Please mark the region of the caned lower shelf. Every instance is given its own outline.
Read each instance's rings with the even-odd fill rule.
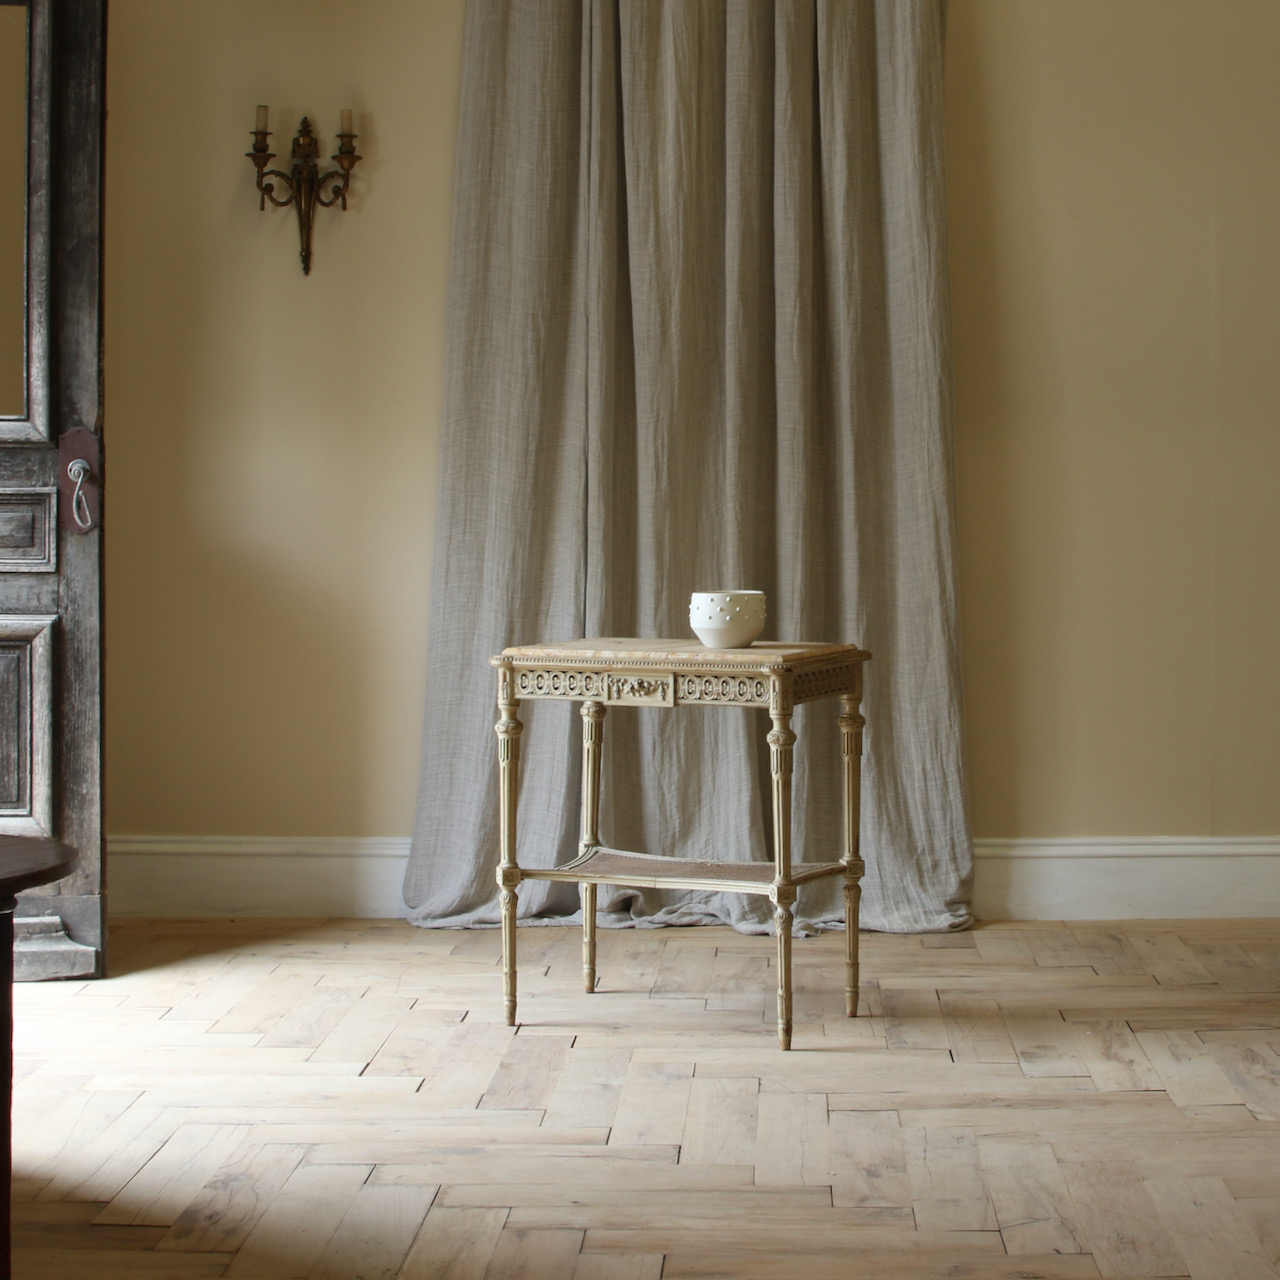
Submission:
[[[767,895],[776,882],[775,867],[772,862],[734,862],[687,860],[595,846],[570,863],[550,869],[520,869],[521,878],[584,883],[605,883],[624,887],[713,888],[719,890]],[[832,862],[794,865],[788,883],[793,885],[844,873],[845,863]],[[854,865],[855,873],[862,871],[859,863]]]

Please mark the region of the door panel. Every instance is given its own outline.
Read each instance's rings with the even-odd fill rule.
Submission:
[[[52,741],[53,627],[57,619],[53,616],[25,616],[0,614],[0,714],[5,724],[0,733],[0,816],[5,834],[53,835],[53,746]]]
[[[43,573],[56,571],[56,490],[34,488],[26,490],[0,490],[0,573],[19,572]]]
[[[63,881],[20,895],[15,924],[15,977],[28,978],[91,976],[101,972],[104,924],[100,758],[101,723],[100,682],[101,440],[100,225],[105,13],[103,0],[0,0],[9,18],[16,7],[27,11],[28,79],[26,194],[25,402],[22,413],[0,416],[0,781],[0,833],[54,836],[78,849],[77,870]],[[93,433],[90,443],[74,451],[93,454],[94,522],[85,530],[70,519],[58,442],[83,440],[82,432]]]

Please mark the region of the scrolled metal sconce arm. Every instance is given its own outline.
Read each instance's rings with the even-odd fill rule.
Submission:
[[[264,210],[268,201],[275,207],[294,206],[297,212],[301,244],[300,257],[304,274],[310,274],[312,255],[312,229],[317,206],[328,207],[338,203],[345,212],[352,170],[361,157],[355,151],[354,142],[357,135],[351,131],[351,111],[344,109],[341,114],[341,129],[337,135],[339,144],[337,153],[330,157],[339,167],[321,172],[317,159],[319,145],[307,117],[302,118],[299,129],[292,142],[290,172],[267,167],[276,156],[269,150],[266,106],[259,106],[252,150],[246,154],[255,165],[260,210]],[[276,194],[276,183],[267,179],[278,179],[286,193],[283,197]]]

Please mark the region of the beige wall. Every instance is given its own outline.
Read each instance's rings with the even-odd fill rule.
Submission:
[[[403,833],[411,824],[418,748],[461,15],[461,0],[271,0],[221,0],[214,4],[111,0],[109,39],[106,298],[108,490],[107,539],[107,830],[114,833],[299,835]],[[329,155],[341,107],[354,108],[361,152],[349,212],[318,211],[312,276],[301,275],[294,211],[259,212],[248,159],[256,103],[270,104],[275,148],[285,159],[300,116],[309,112]]]
[[[953,0],[950,11],[947,98],[961,513],[960,540],[975,832],[989,836],[1280,833],[1280,668],[1274,655],[1280,628],[1280,83],[1280,6],[1270,0]]]
[[[189,5],[166,0],[112,0],[108,223],[108,829],[117,834],[394,835],[408,832],[415,790],[461,0]],[[1274,555],[1280,544],[1280,315],[1279,7],[1271,0],[951,0],[948,105],[961,500],[961,560],[976,834],[986,836],[1280,833],[1280,687],[1270,649],[1280,618]],[[356,107],[364,152],[351,212],[319,214],[313,277],[300,276],[291,213],[258,214],[244,152],[256,102],[269,101],[281,135],[308,111],[327,135],[342,105]]]
[[[25,390],[23,386],[25,330],[24,293],[25,259],[25,189],[21,177],[25,172],[26,134],[25,68],[26,60],[26,11],[21,7],[0,5],[0,176],[0,365],[0,416],[19,416],[24,412]]]

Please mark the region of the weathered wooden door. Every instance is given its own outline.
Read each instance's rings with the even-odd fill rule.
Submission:
[[[100,230],[105,0],[0,0],[0,135],[17,140],[0,192],[0,454],[0,833],[54,836],[79,850],[77,870],[61,882],[20,896],[15,925],[15,977],[28,978],[89,976],[102,971],[104,916],[101,799],[100,561],[101,557]]]

